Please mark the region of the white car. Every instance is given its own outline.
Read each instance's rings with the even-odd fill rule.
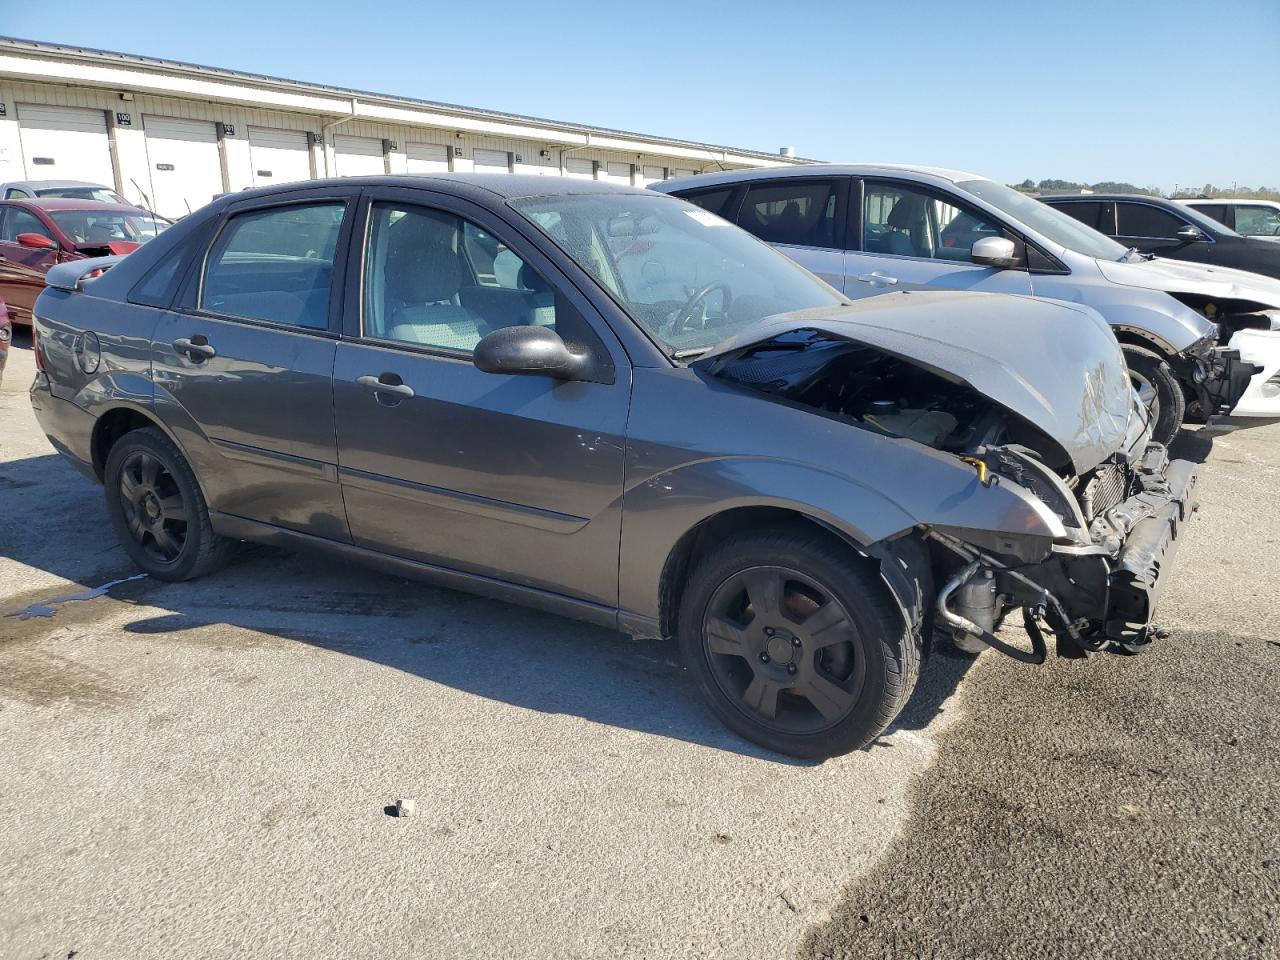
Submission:
[[[1212,198],[1208,199],[1193,199],[1180,201],[1243,235],[1280,243],[1280,202],[1275,201],[1243,198]]]
[[[816,165],[716,173],[651,183],[650,190],[675,194],[757,235],[853,299],[923,288],[969,289],[1069,301],[1093,307],[1110,323],[1127,358],[1134,381],[1156,421],[1156,438],[1167,443],[1178,433],[1188,402],[1196,402],[1204,415],[1280,416],[1280,280],[1252,273],[1145,255],[1122,245],[1037,199],[976,175],[937,168],[890,165]]]

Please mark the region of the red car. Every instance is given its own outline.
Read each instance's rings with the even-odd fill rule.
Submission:
[[[30,325],[33,304],[45,285],[45,274],[55,264],[82,258],[129,253],[169,224],[136,207],[73,199],[44,199],[0,201],[0,299],[6,301],[13,324]]]

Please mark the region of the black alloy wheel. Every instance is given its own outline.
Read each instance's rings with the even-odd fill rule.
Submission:
[[[109,516],[124,549],[141,569],[159,579],[173,581],[192,579],[217,568],[227,557],[234,543],[214,533],[205,499],[190,465],[172,440],[156,427],[133,430],[116,441],[107,456],[103,477]]]
[[[712,674],[724,695],[742,711],[778,730],[794,734],[817,734],[837,724],[848,716],[858,701],[864,680],[865,664],[858,653],[858,629],[843,606],[802,572],[783,566],[752,567],[726,579],[713,595],[703,617],[704,646]]]
[[[175,479],[158,458],[144,450],[137,450],[130,453],[121,465],[119,473],[119,496],[129,534],[137,545],[156,563],[171,564],[180,556],[187,540],[188,512],[186,503]]]
[[[823,759],[867,746],[893,721],[910,696],[918,673],[920,646],[874,564],[834,536],[805,522],[742,532],[719,543],[695,560],[677,611],[677,638],[689,672],[718,718],[734,732],[768,749],[802,758]]]

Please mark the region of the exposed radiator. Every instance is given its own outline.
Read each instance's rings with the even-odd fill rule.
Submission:
[[[1099,465],[1086,485],[1081,500],[1087,519],[1091,520],[1124,501],[1130,494],[1131,483],[1130,472],[1126,466],[1118,463],[1107,462]]]

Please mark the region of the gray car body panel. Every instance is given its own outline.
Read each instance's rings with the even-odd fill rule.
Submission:
[[[863,178],[891,180],[932,189],[982,211],[998,223],[1036,243],[1067,266],[1067,274],[989,268],[968,263],[849,250],[844,293],[849,296],[872,296],[905,288],[931,286],[1029,294],[1083,304],[1098,310],[1109,323],[1128,326],[1174,353],[1181,352],[1213,332],[1212,323],[1165,292],[1182,288],[1164,286],[1156,279],[1147,287],[1115,283],[1103,273],[1101,261],[1061,246],[960,186],[964,181],[986,179],[977,175],[939,168],[874,164],[860,165],[826,164],[790,168],[727,172],[663,181],[648,188],[662,193],[681,193],[700,188],[756,181],[809,176]],[[779,247],[806,267],[807,248]],[[899,282],[890,284],[857,280],[878,272]]]
[[[505,204],[508,197],[555,193],[638,192],[602,184],[507,176],[465,177],[361,178],[247,192],[216,200],[73,293],[47,290],[38,304],[37,329],[51,374],[31,390],[40,421],[60,449],[91,470],[93,425],[116,411],[145,413],[176,441],[196,470],[220,533],[246,538],[321,544],[440,582],[604,622],[612,616],[629,626],[659,623],[663,572],[677,546],[704,521],[734,509],[770,507],[804,514],[865,551],[926,525],[1034,541],[1045,551],[1064,534],[1062,523],[1037,496],[1015,483],[984,485],[972,466],[947,453],[784,403],[672,361],[654,348],[592,279]],[[390,188],[430,203],[468,203],[579,306],[619,373],[610,386],[483,374],[468,363],[365,344],[351,324],[358,284],[335,280],[331,330],[300,334],[200,314],[189,299],[211,231],[228,213],[266,201],[335,196],[362,203],[365,192]],[[1114,404],[1128,382],[1095,314],[1059,305],[962,294],[912,295],[802,318],[782,317],[751,333],[816,324],[963,377],[1061,442],[1081,464],[1125,445]],[[350,375],[383,372],[375,353],[415,378],[427,402],[407,421],[408,410],[351,409],[339,385]],[[175,255],[188,257],[184,282],[168,306],[129,303],[134,286]],[[199,372],[176,356],[170,340],[200,332],[228,363]],[[102,365],[90,376],[77,366],[76,339],[89,328],[102,342]],[[988,360],[964,346],[966,331],[1004,343],[1002,355]],[[1065,352],[1050,329],[1056,321],[1064,331],[1090,330]],[[922,306],[919,321],[883,318],[900,304]],[[334,412],[325,401],[325,364],[332,366]],[[1112,419],[1090,428],[1082,419],[1100,409]],[[347,276],[360,250],[348,245]]]

